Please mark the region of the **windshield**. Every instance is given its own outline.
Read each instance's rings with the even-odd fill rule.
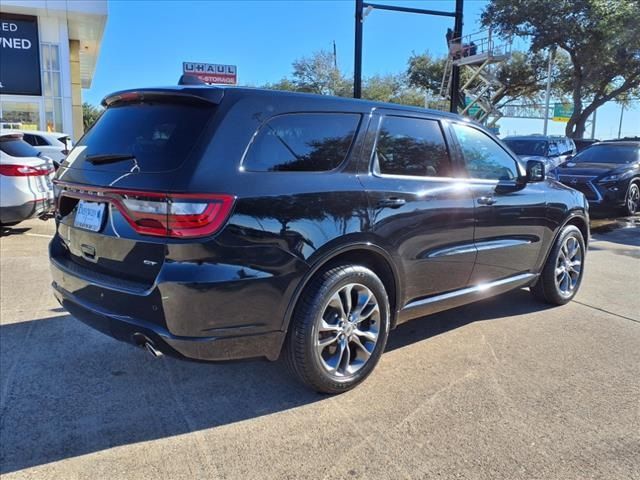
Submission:
[[[197,141],[214,109],[210,106],[189,105],[174,103],[143,103],[127,104],[107,108],[94,125],[77,144],[67,161],[63,165],[72,168],[99,169],[113,171],[129,171],[133,164],[129,159],[135,160],[141,172],[157,172],[173,170],[180,167]],[[103,163],[98,166],[85,159],[114,155],[127,157],[124,161]]]
[[[571,161],[575,163],[600,163],[625,164],[634,162],[639,159],[639,147],[632,145],[594,145],[584,150],[574,157]]]
[[[4,138],[0,138],[0,150],[5,153],[11,156],[16,157],[38,157],[40,152],[20,138],[13,138],[9,139],[6,137],[2,137]]]
[[[514,140],[516,139],[508,140],[503,140],[511,150],[518,155],[546,156],[548,151],[548,142],[543,140]]]

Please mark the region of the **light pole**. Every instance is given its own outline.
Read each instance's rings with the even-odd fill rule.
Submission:
[[[553,63],[553,58],[554,50],[552,47],[549,51],[548,66],[548,71],[546,87],[545,98],[545,110],[543,134],[547,136],[548,126],[549,108],[550,104],[551,82],[551,78]]]
[[[621,108],[618,133],[618,138],[621,138],[621,134],[623,119],[623,117],[625,106],[626,105],[622,104]]]

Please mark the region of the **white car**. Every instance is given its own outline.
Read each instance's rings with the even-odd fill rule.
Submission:
[[[24,220],[35,217],[45,218],[53,212],[54,202],[52,181],[54,173],[53,161],[24,141],[21,134],[14,131],[0,130],[0,226],[12,226]]]
[[[23,140],[54,161],[57,167],[65,159],[72,147],[72,141],[70,136],[66,134],[58,132],[52,132],[29,130],[24,130],[16,129],[10,131],[23,134]]]

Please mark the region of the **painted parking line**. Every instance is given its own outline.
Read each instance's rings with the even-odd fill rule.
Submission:
[[[24,233],[24,235],[28,236],[46,238],[50,239],[54,237],[51,235],[50,235],[34,233]]]

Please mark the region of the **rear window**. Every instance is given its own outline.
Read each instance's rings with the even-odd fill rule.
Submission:
[[[77,144],[70,164],[62,164],[71,168],[97,168],[110,171],[130,171],[136,162],[141,172],[157,172],[173,170],[181,166],[199,137],[215,108],[208,106],[188,105],[169,103],[134,103],[107,108],[94,125]],[[134,160],[130,159],[96,165],[87,162],[85,158],[99,155],[112,155],[133,156]]]
[[[547,141],[541,140],[515,140],[505,139],[504,142],[512,151],[518,155],[541,156],[547,156],[549,152],[549,145]]]
[[[360,114],[306,113],[288,114],[275,117],[262,126],[256,135],[243,162],[244,169],[248,171],[308,172],[332,170],[340,165],[346,158],[360,121]]]
[[[0,150],[5,153],[11,156],[16,157],[39,157],[39,151],[34,148],[22,139],[10,139],[2,138],[0,141]]]

